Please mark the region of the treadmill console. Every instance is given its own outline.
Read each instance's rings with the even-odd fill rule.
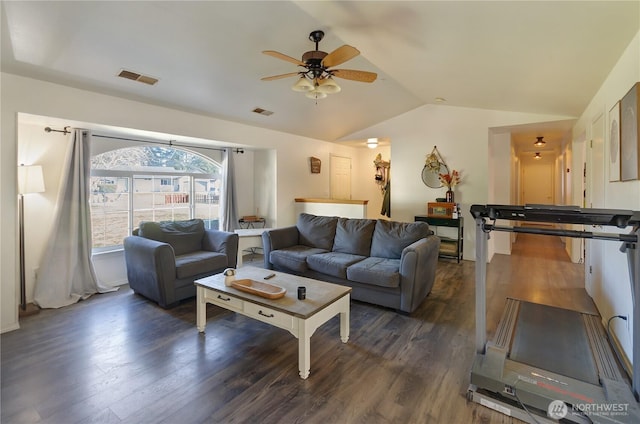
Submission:
[[[498,219],[554,223],[611,226],[622,228],[629,226],[635,226],[640,224],[640,211],[606,209],[582,208],[575,206],[545,205],[530,204],[525,206],[515,205],[472,205],[470,210],[474,218],[482,217],[494,220]]]

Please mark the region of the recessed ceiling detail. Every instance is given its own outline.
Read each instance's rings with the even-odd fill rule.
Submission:
[[[131,80],[143,83],[150,85],[155,85],[159,80],[156,78],[123,69],[122,68],[118,76],[120,77]]]

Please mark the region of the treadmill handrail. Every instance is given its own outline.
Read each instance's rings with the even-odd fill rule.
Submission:
[[[553,205],[479,205],[475,204],[471,206],[470,211],[474,218],[482,217],[494,220],[498,219],[537,222],[573,224],[612,226],[620,228],[640,225],[640,211],[608,209],[582,208],[575,206]]]
[[[494,231],[521,233],[558,236],[576,238],[594,239],[618,241],[634,243],[638,242],[638,237],[634,234],[606,233],[559,229],[532,227],[519,227],[499,226],[483,222],[482,229],[487,232]]]

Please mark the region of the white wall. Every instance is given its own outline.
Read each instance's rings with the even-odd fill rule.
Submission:
[[[497,204],[512,204],[511,193],[511,164],[512,160],[511,133],[497,133],[492,130],[489,142],[489,186],[488,203]],[[488,243],[487,256],[487,260],[490,261],[494,254],[511,254],[511,233],[505,232],[493,232]],[[498,221],[497,225],[513,225],[510,222]],[[470,220],[469,224],[474,224]]]
[[[634,38],[617,63],[574,127],[573,131],[574,135],[586,134],[586,140],[591,140],[591,122],[598,115],[604,113],[606,117],[604,156],[605,167],[604,172],[604,204],[606,208],[640,210],[640,181],[608,182],[610,158],[608,112],[640,78],[640,31]],[[609,242],[604,244],[602,287],[593,288],[594,300],[604,321],[614,315],[625,315],[631,318],[632,308],[630,282],[625,255],[619,252],[619,243]],[[627,357],[631,359],[633,326],[630,321],[612,320],[612,329],[625,351]],[[574,202],[581,205],[581,190],[574,185]],[[574,167],[577,173],[579,161],[574,148]]]
[[[254,190],[253,194],[254,202],[254,206],[256,210],[256,215],[262,216],[266,218],[265,227],[272,228],[276,226],[276,212],[274,199],[277,199],[277,193],[278,193],[276,177],[277,159],[277,150],[261,150],[254,152],[253,173],[254,171]]]

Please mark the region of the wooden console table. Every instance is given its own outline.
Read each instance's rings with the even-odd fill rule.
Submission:
[[[320,198],[295,198],[296,216],[303,212],[316,215],[333,216],[337,216],[349,218],[367,218],[367,208],[368,200],[351,200]]]
[[[447,227],[457,228],[457,238],[441,236],[437,234],[437,228],[436,228],[435,233],[441,238],[441,243],[439,257],[457,259],[458,264],[463,257],[464,219],[461,217],[455,219],[439,217],[431,217],[424,215],[419,215],[414,217],[414,221],[420,221],[427,222],[430,226],[437,227]]]

